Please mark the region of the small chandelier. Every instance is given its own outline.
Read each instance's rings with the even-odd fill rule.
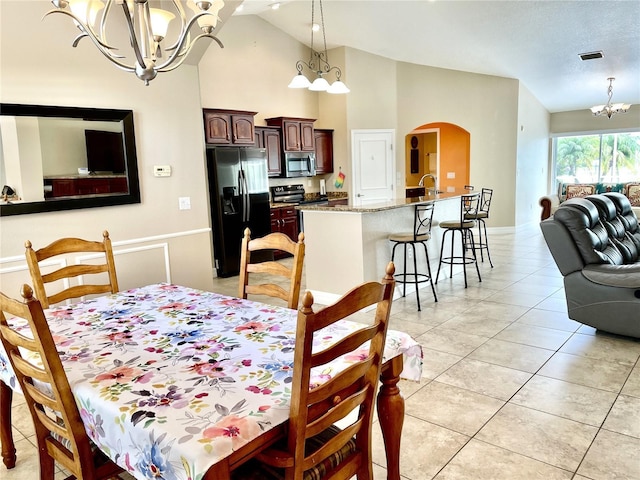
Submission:
[[[318,0],[320,8],[320,16],[324,50],[320,52],[314,50],[315,8],[315,0],[311,0],[312,10],[311,20],[313,28],[311,34],[310,57],[308,62],[301,60],[297,61],[296,68],[298,72],[289,84],[288,88],[307,88],[312,91],[324,91],[335,94],[341,94],[350,92],[349,88],[341,81],[341,77],[342,73],[339,67],[330,65],[328,61],[322,0]],[[316,79],[311,83],[307,77],[302,73],[304,66],[316,74]],[[335,69],[336,81],[331,84],[323,77],[331,71]]]
[[[611,103],[612,93],[612,84],[615,79],[613,76],[607,79],[609,81],[608,94],[608,101],[606,105],[599,105],[590,108],[594,116],[606,115],[609,118],[618,113],[626,113],[629,109],[631,105],[629,104],[617,103],[613,104]]]
[[[45,17],[53,13],[62,13],[72,18],[80,33],[74,40],[72,46],[76,47],[82,38],[88,37],[102,54],[122,70],[136,74],[147,86],[159,73],[173,70],[181,65],[194,44],[200,39],[206,37],[214,39],[222,49],[222,44],[212,33],[217,23],[219,10],[225,5],[223,0],[204,1],[200,0],[187,0],[187,4],[195,13],[189,21],[181,1],[173,0],[173,4],[181,22],[180,33],[173,44],[162,49],[161,44],[166,35],[170,21],[176,17],[174,13],[158,8],[150,8],[148,0],[51,0],[56,8],[46,13]],[[118,49],[110,44],[107,38],[106,26],[111,10],[121,6],[127,25],[135,63],[127,64],[124,60],[125,56],[118,53]],[[190,29],[197,22],[202,32],[191,40]]]

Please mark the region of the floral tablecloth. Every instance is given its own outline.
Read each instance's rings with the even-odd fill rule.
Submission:
[[[95,443],[115,461],[138,479],[199,480],[209,467],[263,432],[286,421],[288,417],[297,311],[169,284],[156,284],[45,311],[88,433]],[[404,354],[403,378],[418,381],[421,375],[422,353],[421,346],[405,333],[389,330],[384,360]],[[344,321],[322,331],[315,341],[319,349],[334,342],[359,326],[355,323]],[[312,383],[322,383],[359,357],[355,355],[314,373]],[[0,379],[18,391],[15,376],[0,343]]]

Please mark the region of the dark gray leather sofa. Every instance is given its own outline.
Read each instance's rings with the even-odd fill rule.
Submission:
[[[607,332],[640,338],[640,225],[627,197],[618,193],[607,193],[571,199],[562,203],[553,216],[540,223],[543,235],[555,261],[564,278],[564,282],[569,318]]]

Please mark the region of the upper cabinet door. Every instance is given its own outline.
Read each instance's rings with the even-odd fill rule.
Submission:
[[[285,121],[283,123],[284,147],[285,151],[300,151],[301,147],[300,132],[300,123],[295,121]]]
[[[304,122],[300,121],[300,151],[315,151],[314,130],[314,126],[313,122]]]
[[[254,126],[254,118],[255,112],[236,111],[232,110],[204,109],[205,136],[207,144],[226,145],[255,145]]]
[[[323,129],[314,129],[316,160],[316,174],[322,174],[333,173],[334,170],[333,165],[333,130]]]
[[[206,143],[213,144],[231,144],[231,131],[230,116],[222,114],[212,113],[205,113],[205,129]]]
[[[246,145],[255,145],[254,128],[254,115],[231,115],[232,127],[233,143],[237,145],[239,144]]]
[[[268,166],[268,170],[269,176],[278,176],[282,173],[281,164],[281,139],[279,130],[269,129],[265,129],[263,133],[264,143],[264,148],[266,149]]]
[[[314,133],[314,126],[315,119],[288,117],[275,117],[266,119],[267,125],[271,126],[280,127],[282,131],[282,147],[285,152],[289,152],[308,151],[312,152],[315,150]]]

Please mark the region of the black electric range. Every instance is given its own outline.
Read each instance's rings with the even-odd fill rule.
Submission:
[[[308,204],[328,204],[328,200],[326,195],[305,199],[305,191],[302,184],[296,184],[292,185],[288,185],[271,187],[271,195],[272,203],[286,203],[299,205]]]

